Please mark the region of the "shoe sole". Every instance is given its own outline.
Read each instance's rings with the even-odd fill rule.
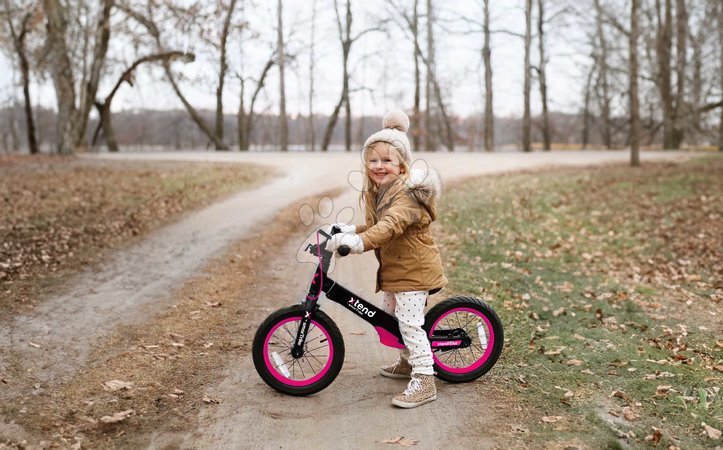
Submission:
[[[419,402],[413,403],[408,402],[404,402],[395,398],[392,399],[392,404],[399,407],[407,409],[414,408],[436,400],[436,393],[434,396]]]
[[[410,379],[412,374],[408,375],[402,374],[397,374],[386,372],[382,370],[380,370],[380,375],[381,375],[388,378],[399,379]]]

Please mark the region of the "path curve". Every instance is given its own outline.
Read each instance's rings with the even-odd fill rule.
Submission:
[[[300,198],[347,186],[348,173],[361,165],[357,154],[331,153],[326,154],[226,153],[189,152],[144,154],[140,153],[88,156],[111,159],[237,162],[265,164],[280,169],[284,175],[256,189],[242,192],[152,233],[135,245],[119,252],[97,271],[80,274],[69,281],[64,292],[43,302],[30,313],[0,321],[0,374],[12,366],[15,373],[25,373],[29,384],[41,382],[50,385],[66,380],[83,367],[93,346],[119,326],[143,323],[167,306],[172,290],[197,273],[208,260],[236,241],[252,235],[279,211]],[[205,447],[204,442],[228,448],[252,446],[292,447],[294,440],[283,440],[295,435],[285,432],[294,428],[308,430],[303,421],[278,421],[272,407],[294,404],[289,398],[276,396],[269,402],[269,392],[244,396],[237,395],[238,386],[258,385],[260,381],[248,362],[230,370],[227,379],[219,382],[219,392],[235,393],[240,403],[227,402],[228,409],[219,408],[221,416],[207,417],[208,433],[196,433],[196,446]],[[623,152],[588,151],[582,152],[463,154],[438,153],[417,155],[439,171],[445,181],[467,176],[564,165],[579,166],[628,161],[628,154]],[[383,399],[398,391],[400,386],[376,383],[358,385],[337,381],[328,390],[337,409],[321,408],[323,427],[331,438],[341,430],[359,429],[359,433],[365,432],[365,417],[378,417],[375,428],[392,430],[387,419],[393,420],[393,409],[375,416],[378,407],[385,405]],[[368,330],[365,337],[347,334],[360,326],[341,319],[339,323],[349,347],[348,355],[366,363],[348,361],[340,378],[355,370],[368,381],[370,364],[374,368],[390,355],[381,353]],[[251,442],[244,430],[234,431],[232,426],[254,416],[253,404],[259,405],[273,424],[256,419],[252,429],[274,431],[272,435],[264,433]],[[643,153],[643,161],[654,159],[678,160],[686,158],[686,153]],[[353,206],[355,194],[350,187],[343,201]],[[7,390],[0,392],[0,401],[12,399],[14,394]],[[362,270],[373,271],[374,262],[369,259]],[[291,259],[286,253],[295,252],[296,248],[285,250],[280,258]],[[291,276],[303,280],[305,273],[296,271]],[[344,277],[345,264],[340,264],[339,276]],[[313,425],[313,418],[307,418],[306,425]],[[376,433],[375,438],[390,437]],[[292,413],[301,413],[298,406]]]

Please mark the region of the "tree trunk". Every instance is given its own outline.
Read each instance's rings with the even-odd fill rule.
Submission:
[[[308,103],[309,115],[308,122],[309,134],[308,138],[310,142],[310,151],[315,152],[316,138],[314,122],[314,111],[313,107],[314,95],[314,85],[315,51],[315,38],[316,24],[317,4],[317,0],[313,0],[312,7],[312,15],[310,47],[309,66],[309,94]]]
[[[686,115],[685,96],[685,89],[687,58],[687,45],[688,21],[685,0],[676,0],[676,91],[675,106],[673,116],[673,148],[676,149],[680,148],[684,135],[683,127],[681,121],[681,116]]]
[[[538,29],[539,59],[539,85],[541,97],[542,109],[542,121],[543,151],[550,151],[551,147],[551,135],[549,123],[548,112],[547,90],[545,64],[546,64],[544,46],[544,0],[538,0]]]
[[[231,21],[237,0],[231,0],[223,26],[220,38],[220,46],[219,77],[216,93],[215,135],[217,142],[223,143],[224,137],[223,94],[226,74],[228,69],[227,58],[227,42]],[[216,144],[216,150],[229,150],[225,145],[220,147]]]
[[[672,39],[671,24],[672,20],[671,5],[671,0],[665,0],[663,15],[661,19],[660,0],[656,0],[656,13],[658,25],[656,36],[656,52],[658,67],[658,85],[662,104],[663,122],[663,149],[674,149],[674,111],[671,87],[671,65],[670,56],[672,45]]]
[[[285,77],[285,55],[283,35],[283,17],[282,0],[278,0],[277,7],[277,51],[279,71],[279,86],[280,90],[279,111],[279,147],[282,152],[288,151],[288,132],[286,112]]]
[[[343,85],[340,99],[335,108],[327,124],[322,142],[321,150],[326,152],[330,143],[341,107],[346,103],[347,122],[345,125],[345,143],[347,152],[351,150],[351,115],[348,92],[349,86],[348,59],[351,46],[353,42],[351,35],[352,15],[351,11],[350,0],[346,0],[346,16],[345,14],[346,27],[342,26],[341,18],[338,9],[338,4],[335,0],[334,5],[336,14],[338,31],[339,36],[342,47],[343,65]]]
[[[42,0],[46,17],[47,40],[50,53],[50,66],[55,69],[51,71],[58,107],[56,129],[56,152],[60,154],[71,154],[75,151],[77,119],[78,112],[75,103],[76,97],[73,73],[66,41],[66,24],[63,10],[59,0]]]
[[[61,154],[72,154],[78,146],[84,146],[86,125],[90,111],[93,105],[106,55],[110,36],[110,14],[113,4],[113,0],[103,0],[101,13],[95,29],[96,37],[90,62],[90,70],[88,74],[83,73],[80,93],[76,99],[74,75],[66,38],[66,14],[59,0],[42,0],[46,19],[47,40],[50,53],[50,63],[53,68],[52,75],[58,105],[56,143],[56,151]]]
[[[638,18],[639,0],[632,0],[631,5],[631,19],[629,41],[629,62],[630,92],[630,130],[631,166],[640,166],[639,149],[640,117],[639,110],[638,87],[638,61],[637,56],[638,34]]]
[[[244,101],[245,95],[245,82],[243,78],[241,78],[240,83],[239,108],[237,114],[237,123],[238,143],[240,151],[248,151],[248,146],[246,130],[246,117]]]
[[[522,130],[523,137],[522,147],[524,152],[528,152],[532,151],[531,144],[530,96],[531,85],[530,74],[530,57],[531,33],[532,0],[526,0],[525,5],[525,13],[526,27],[524,49],[524,108]]]
[[[485,73],[485,106],[484,129],[484,147],[486,152],[494,152],[494,124],[493,101],[493,93],[491,55],[490,40],[489,17],[489,0],[484,0],[484,44],[482,54]]]
[[[603,136],[604,144],[607,149],[612,149],[612,131],[610,91],[608,77],[608,46],[604,28],[605,15],[600,0],[595,0],[596,16],[597,35],[599,42],[599,50],[597,66],[598,66],[598,75],[597,84],[600,97],[601,108],[603,123]]]
[[[433,126],[432,122],[435,118],[433,113],[432,106],[433,85],[435,78],[435,62],[434,39],[433,24],[434,26],[434,12],[432,0],[427,0],[427,48],[426,69],[425,102],[424,127],[425,139],[425,151],[435,151],[437,147],[437,143],[436,136],[433,131]]]
[[[590,69],[587,78],[585,90],[584,104],[583,109],[583,118],[582,141],[582,149],[585,150],[589,142],[590,118],[590,100],[592,85],[592,78],[595,73],[596,65],[594,62]]]
[[[247,112],[243,112],[244,82],[242,78],[242,91],[241,93],[239,121],[242,120],[241,115],[245,120],[245,121],[239,130],[240,136],[239,140],[240,150],[245,151],[249,151],[251,140],[251,135],[254,124],[254,108],[258,97],[265,83],[265,79],[277,59],[274,52],[269,58],[261,73],[254,92]]]
[[[720,67],[723,68],[723,5],[718,4],[718,27],[719,53],[720,51],[719,59]],[[719,126],[719,135],[718,140],[719,152],[723,152],[723,106],[720,107]],[[719,71],[719,92],[723,92],[723,69]]]
[[[29,87],[30,83],[29,66],[25,44],[25,39],[29,30],[30,24],[33,14],[32,12],[27,13],[22,17],[19,33],[16,32],[10,11],[11,9],[9,0],[5,0],[5,7],[8,26],[15,50],[18,56],[20,72],[22,80],[27,137],[29,150],[31,154],[37,154],[39,150],[37,139]]]
[[[102,103],[96,102],[95,105],[98,111],[100,120],[99,127],[102,127],[103,132],[109,152],[118,152],[119,150],[112,124],[110,106],[110,102]],[[96,137],[95,135],[92,142],[95,142]]]
[[[421,52],[419,41],[419,17],[418,8],[419,0],[414,0],[411,26],[411,30],[413,38],[414,50],[414,76],[415,84],[414,95],[413,118],[412,143],[412,147],[416,150],[420,149],[420,131],[421,129],[419,121],[421,119],[420,112],[421,80],[421,75],[419,63],[419,56]]]

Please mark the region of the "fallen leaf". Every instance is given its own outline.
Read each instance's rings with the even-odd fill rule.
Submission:
[[[619,390],[614,390],[610,395],[609,397],[616,397],[621,398],[626,401],[629,402],[631,401],[629,396],[624,392]]]
[[[566,313],[566,308],[564,307],[560,307],[560,308],[554,311],[553,312],[553,316],[556,317],[560,316],[561,315],[565,315]]]
[[[207,349],[213,346],[215,344],[212,342],[208,342],[204,344],[203,343],[203,347]]]
[[[29,342],[29,345],[35,348],[40,348],[42,347],[38,344],[31,342]]]
[[[594,375],[594,372],[588,369],[584,369],[579,372],[587,375]]]
[[[567,347],[563,346],[561,347],[560,347],[555,350],[551,350],[544,352],[544,355],[553,356],[559,355],[563,352],[562,351]]]
[[[172,342],[171,344],[172,346],[177,348],[181,348],[185,346],[185,344],[176,342]]]
[[[705,431],[710,439],[712,439],[716,440],[720,438],[722,433],[721,432],[721,431],[708,425],[704,422],[701,425],[704,427]]]
[[[204,306],[211,307],[220,307],[222,304],[219,302],[206,302],[205,301]]]
[[[627,407],[623,407],[623,417],[627,420],[632,422],[638,420],[640,416],[634,413],[631,408]]]
[[[662,396],[667,395],[668,391],[671,390],[672,386],[670,385],[658,385],[656,389],[656,395]]]
[[[652,435],[647,435],[645,438],[646,441],[652,442],[657,444],[657,443],[661,440],[662,436],[661,430],[655,427],[652,427],[653,433]]]
[[[218,399],[211,397],[206,394],[202,399],[202,401],[208,404],[219,404],[220,402]]]
[[[404,438],[406,437],[399,437],[389,438],[381,441],[382,443],[393,444],[397,444],[404,447],[410,447],[416,445],[419,441],[419,440]]]
[[[114,392],[120,390],[128,390],[133,387],[133,383],[119,380],[111,380],[101,384],[105,390],[109,392]]]
[[[583,364],[583,361],[576,359],[572,359],[564,362],[564,364],[568,365],[579,366]]]
[[[116,413],[111,416],[104,416],[99,419],[103,423],[110,424],[119,422],[125,420],[129,415],[133,413],[133,409],[128,410]]]
[[[554,423],[559,421],[563,419],[563,416],[543,416],[542,418],[542,422],[545,423]]]

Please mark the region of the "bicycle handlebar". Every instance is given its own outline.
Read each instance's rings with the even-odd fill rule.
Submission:
[[[350,249],[347,245],[342,245],[337,249],[337,253],[342,257],[346,256],[350,253]],[[340,233],[341,231],[340,227],[339,227],[335,225],[331,228],[331,235],[334,235]]]

